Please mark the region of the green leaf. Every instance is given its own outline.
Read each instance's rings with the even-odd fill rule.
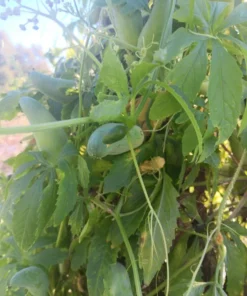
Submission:
[[[232,35],[223,35],[223,38],[226,40],[232,41],[230,42],[233,43],[234,48],[237,50],[238,47],[239,49],[240,47],[241,52],[239,53],[240,55],[242,51],[242,53],[244,56],[246,61],[247,59],[247,44],[240,40],[231,36]],[[243,95],[245,98],[246,94],[245,85],[246,84],[245,80],[242,80],[243,86]]]
[[[190,197],[191,198],[185,199],[181,202],[182,206],[183,204],[184,210],[189,218],[191,218],[194,222],[195,220],[197,221],[202,224],[203,224],[203,221],[199,213],[198,214],[197,203],[197,199],[196,201],[197,196],[193,194],[191,194]],[[182,190],[184,190],[183,188]]]
[[[150,111],[149,116],[151,120],[163,120],[177,113],[182,110],[181,106],[173,96],[173,95],[168,92],[160,92],[156,97],[154,102],[151,107]]]
[[[104,193],[115,192],[129,184],[132,178],[135,174],[134,164],[130,153],[124,154],[114,158],[114,162],[109,172],[106,176],[104,180]],[[155,145],[154,142],[149,142],[136,149],[136,156],[139,164],[148,159],[154,154]],[[123,173],[124,170],[124,175]]]
[[[226,289],[228,293],[228,295],[234,296],[238,296],[242,294],[243,292],[244,285],[245,281],[245,277],[247,269],[247,251],[246,247],[238,237],[232,235],[233,238],[234,236],[234,241],[231,241],[226,238],[224,240],[225,245],[227,249],[226,263],[227,279],[227,285]]]
[[[200,155],[202,152],[202,146],[203,140],[199,125],[198,124],[193,112],[192,111],[188,105],[187,103],[187,99],[181,91],[177,86],[170,86],[166,83],[162,82],[157,82],[160,86],[165,87],[168,92],[173,95],[173,96],[181,106],[188,117],[190,119],[191,123],[192,124],[195,131],[198,142],[199,152]]]
[[[48,184],[44,189],[43,191],[43,195],[38,209],[37,230],[37,237],[39,237],[42,232],[43,232],[50,220],[54,212],[56,207],[57,193],[57,185],[55,179],[55,171],[52,171],[52,172],[49,179]]]
[[[95,106],[92,107],[90,113],[90,117],[93,121],[101,123],[103,123],[111,121],[121,121],[122,115],[125,110],[126,104],[127,106],[127,101],[125,100],[111,101],[113,100],[104,100],[104,101]]]
[[[126,269],[122,264],[118,263],[111,265],[111,269],[108,275],[108,276],[104,282],[106,287],[103,296],[133,296],[133,293],[131,287],[129,276]]]
[[[88,239],[84,239],[83,242],[82,242],[76,246],[74,251],[72,255],[71,262],[71,268],[73,271],[77,271],[80,267],[86,265],[87,261],[88,253],[89,246],[91,241],[91,238],[86,238]]]
[[[111,249],[110,244],[106,242],[106,239],[109,228],[109,220],[104,220],[98,227],[98,228],[94,235],[91,239],[91,243],[89,251],[88,259],[87,272],[86,271],[89,296],[96,296],[103,295],[104,289],[104,280],[107,276],[111,269],[111,264],[116,263],[117,254],[117,250]]]
[[[87,221],[80,234],[79,239],[79,243],[83,241],[82,240],[91,233],[92,229],[97,226],[98,223],[100,218],[100,213],[98,208],[91,208],[89,212],[89,217]]]
[[[63,263],[64,261],[68,256],[68,251],[57,248],[48,248],[50,249],[45,249],[38,253],[30,257],[31,264],[40,265],[41,265],[46,268],[48,268],[51,266],[59,264],[59,263]]]
[[[28,188],[24,195],[18,202],[14,207],[13,218],[13,225],[12,227],[14,236],[20,248],[24,250],[28,250],[32,246],[36,239],[37,222],[38,210],[40,202],[42,198],[43,192],[43,188],[44,176],[40,176],[33,184],[30,188]]]
[[[190,283],[193,272],[193,267],[197,266],[201,256],[201,241],[197,238],[191,239],[189,235],[185,234],[180,237],[180,239],[176,241],[176,244],[172,250],[170,256],[170,275],[172,279],[169,292],[169,296],[174,296],[183,295],[188,288],[188,284]],[[196,281],[201,281],[201,276],[200,274],[196,277]]]
[[[79,181],[81,185],[84,189],[88,188],[89,184],[90,172],[88,168],[87,162],[85,160],[82,156],[78,156],[78,169],[79,173],[78,175]]]
[[[142,206],[145,205],[145,198],[141,187],[138,180],[131,187],[128,194],[128,198],[126,202],[121,209],[121,221],[124,228],[128,237],[135,233],[139,226],[144,216],[147,208]],[[116,247],[123,243],[123,238],[119,230],[118,224],[114,221],[111,226],[109,232],[107,239],[112,242],[112,247]]]
[[[197,140],[195,131],[192,125],[190,124],[186,129],[184,132],[182,140],[182,152],[184,156],[186,156],[196,148],[197,144]]]
[[[211,30],[215,35],[216,33],[216,32],[220,31],[225,18],[230,14],[233,8],[233,4],[232,3],[213,1],[215,2],[210,2],[211,10],[210,25],[211,23]]]
[[[234,234],[238,234],[240,236],[247,236],[247,229],[243,226],[241,225],[237,222],[228,221],[224,221],[223,225],[222,223],[222,228],[226,230],[224,231],[230,232]]]
[[[117,5],[121,5],[121,11],[125,14],[130,14],[138,10],[147,9],[147,10],[149,9],[148,4],[148,0],[134,0],[136,1],[128,0],[113,0],[112,3]]]
[[[30,184],[34,177],[38,175],[38,171],[37,170],[33,170],[18,179],[17,180],[13,178],[10,182],[7,191],[7,198],[3,204],[0,210],[0,214],[1,218],[5,220],[5,224],[6,223],[11,221],[11,215],[13,206],[17,201],[24,193],[28,188]]]
[[[188,295],[186,291],[183,295],[183,296],[199,296],[203,295],[203,293],[205,289],[208,284],[203,282],[195,282],[193,285],[192,289],[190,291],[189,295]]]
[[[169,176],[165,174],[164,176],[163,185],[162,191],[159,198],[154,206],[157,215],[162,226],[162,232],[159,225],[156,219],[154,217],[151,225],[148,225],[148,220],[147,218],[145,230],[142,235],[143,241],[140,247],[139,254],[139,264],[143,270],[144,276],[144,284],[149,285],[155,275],[160,269],[162,265],[166,259],[166,254],[163,237],[162,233],[163,232],[166,241],[167,249],[168,253],[175,235],[175,231],[177,224],[177,218],[179,217],[178,204],[177,200],[178,194],[174,187],[173,188],[172,182]]]
[[[25,268],[19,271],[11,278],[10,282],[10,286],[17,288],[26,288],[32,296],[47,296],[49,284],[48,276],[47,275],[42,269],[35,266],[30,266],[32,267]]]
[[[215,284],[211,285],[211,286],[204,295],[207,296],[228,296],[225,292],[222,287],[217,287],[216,284]]]
[[[183,51],[193,43],[195,42],[199,42],[205,40],[207,40],[207,37],[203,36],[196,35],[190,32],[184,28],[182,27],[177,30],[171,35],[169,37],[166,43],[166,45],[164,49],[160,49],[155,53],[154,58],[157,61],[163,62],[165,64],[169,62],[174,58],[183,53]]]
[[[58,196],[56,204],[56,208],[54,214],[54,224],[57,225],[62,222],[65,217],[72,211],[76,203],[77,197],[77,178],[76,169],[70,165],[70,164],[65,161],[60,161],[58,167],[57,171],[59,182]]]
[[[148,77],[148,75],[152,73],[152,72],[157,66],[158,65],[149,63],[145,62],[142,62],[134,67],[131,71],[130,79],[131,81],[132,88],[135,90],[137,90],[138,86],[140,86]]]
[[[114,50],[113,50],[111,46],[108,46],[106,50],[105,50],[102,67],[100,73],[100,81],[104,83],[108,88],[114,91],[119,95],[127,95],[128,93],[128,84],[127,77],[125,73],[124,69]]]
[[[10,278],[15,274],[16,270],[16,265],[14,264],[7,264],[7,262],[1,262],[0,273],[0,295],[2,296],[6,296],[7,294],[7,289],[9,282]]]
[[[197,0],[193,2],[194,8],[194,13],[193,18],[191,21],[191,4],[190,6],[191,1],[189,0],[179,0],[177,4],[179,5],[179,9],[175,11],[174,16],[174,18],[181,22],[184,22],[189,23],[187,22],[193,21],[194,26],[195,25],[199,25],[203,26],[203,28],[207,29],[209,25],[208,22],[209,22],[210,14],[210,9],[209,2],[206,0]]]
[[[240,113],[242,90],[242,85],[241,81],[242,77],[242,73],[235,60],[218,42],[214,41],[213,42],[211,69],[209,80],[208,96],[210,117],[214,126],[219,129],[219,135],[218,144],[229,138],[236,125],[238,117]]]
[[[9,91],[0,101],[0,119],[3,120],[10,120],[14,118],[18,112],[17,109],[19,102],[20,97],[24,94],[23,93],[19,91]]]
[[[74,236],[76,236],[80,234],[81,230],[84,225],[84,206],[82,198],[79,198],[77,201],[75,208],[70,216],[68,224],[71,226],[71,231]]]
[[[127,186],[130,182],[135,172],[133,162],[131,157],[129,153],[116,157],[112,166],[109,172],[104,179],[104,188],[103,193],[115,192],[122,188],[122,187]],[[123,173],[124,170],[124,175]]]
[[[242,118],[241,125],[239,131],[239,135],[244,131],[247,126],[247,107],[245,107],[245,110]]]
[[[168,79],[173,84],[178,86],[184,93],[188,97],[190,101],[194,101],[197,93],[200,89],[200,87],[206,75],[207,69],[207,46],[206,42],[200,42],[191,52],[191,53],[181,60],[169,74]]]
[[[148,4],[148,0],[134,0],[136,1],[128,0],[112,0],[112,4],[121,6],[121,10],[123,14],[130,14],[136,11],[136,10],[140,10],[144,9],[148,10],[149,9]],[[106,6],[106,0],[95,0],[94,3],[98,6]]]
[[[201,162],[205,161],[208,157],[212,156],[216,148],[216,144],[217,140],[215,136],[213,134],[212,136],[205,139],[204,138],[204,142],[203,151],[199,160],[199,162]]]
[[[237,5],[231,13],[225,20],[221,26],[220,29],[222,30],[231,26],[234,26],[243,23],[247,22],[247,3],[242,3],[238,5]]]

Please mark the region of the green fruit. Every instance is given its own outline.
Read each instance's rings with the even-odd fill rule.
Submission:
[[[119,5],[112,5],[110,12],[111,21],[112,21],[114,28],[119,39],[125,42],[134,46],[136,46],[138,41],[138,38],[141,32],[143,26],[143,22],[141,12],[138,10],[132,13],[128,14],[123,13]]]
[[[153,55],[155,51],[159,49],[159,45],[162,35],[164,28],[164,24],[166,24],[168,18],[170,18],[170,8],[172,4],[172,0],[155,0],[152,10],[147,22],[143,28],[140,35],[138,39],[138,48],[142,49],[146,48],[145,60],[151,62],[153,59]]]
[[[29,76],[34,87],[42,93],[52,99],[58,102],[65,104],[67,104],[73,101],[78,98],[78,94],[66,95],[66,91],[69,89],[74,88],[76,85],[75,81],[66,79],[56,78],[34,71],[29,74]]]
[[[116,125],[111,129],[109,131],[103,138],[103,143],[106,144],[111,144],[120,140],[125,137],[126,133],[127,133],[128,129],[125,125],[119,125],[121,124],[117,125]]]
[[[37,145],[40,151],[45,151],[47,154],[49,160],[55,162],[64,145],[66,144],[67,140],[67,135],[63,129],[56,129],[50,130],[45,131],[35,132],[34,135]],[[32,98],[28,97],[22,97],[19,102],[22,110],[27,117],[31,125],[52,122],[56,121],[49,111],[40,103],[36,100]]]
[[[114,123],[108,123],[101,126],[92,133],[89,139],[87,147],[87,151],[90,156],[97,158],[102,158],[108,155],[117,155],[129,151],[129,147],[127,137],[127,135],[122,138],[122,139],[111,144],[104,144],[103,140],[105,136],[109,134],[112,129],[118,126],[123,126],[122,124]],[[142,144],[144,140],[144,134],[141,128],[137,126],[135,126],[129,130],[128,135],[132,144],[135,149]]]

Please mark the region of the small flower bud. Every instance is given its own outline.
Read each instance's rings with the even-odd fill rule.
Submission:
[[[1,12],[0,17],[2,20],[7,20],[8,16],[6,13],[2,13]]]
[[[37,18],[33,18],[35,19],[32,19],[33,24],[35,24],[35,25],[39,23],[39,20]]]
[[[20,8],[18,7],[14,7],[13,10],[13,15],[18,16],[20,15]]]
[[[25,25],[21,24],[19,26],[21,30],[26,31],[26,29]]]
[[[11,8],[7,8],[5,11],[5,12],[8,16],[12,16],[13,14],[12,9]]]
[[[6,0],[0,0],[0,6],[5,7],[6,6],[5,1]]]

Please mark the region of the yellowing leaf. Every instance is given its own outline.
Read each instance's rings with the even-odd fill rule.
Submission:
[[[148,160],[144,162],[140,165],[140,168],[141,172],[146,173],[151,173],[157,171],[158,171],[164,167],[165,163],[165,159],[161,157],[157,156],[158,157],[155,157],[150,160]]]

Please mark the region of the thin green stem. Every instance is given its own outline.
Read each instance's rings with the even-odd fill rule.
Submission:
[[[134,165],[137,173],[138,178],[148,205],[148,206],[150,210],[150,214],[154,216],[160,229],[160,230],[164,245],[165,256],[166,260],[167,278],[167,283],[166,296],[170,295],[169,294],[169,288],[170,276],[169,265],[168,250],[165,235],[161,224],[159,218],[156,213],[151,203],[141,174],[137,161],[136,157],[131,140],[130,139],[128,135],[127,137],[129,146]]]
[[[142,296],[141,283],[140,281],[138,269],[135,257],[127,235],[124,227],[118,214],[114,214],[113,212],[113,215],[117,223],[123,239],[128,253],[133,271],[135,287],[137,296]]]
[[[82,89],[83,76],[85,65],[85,58],[87,54],[87,52],[86,51],[82,51],[81,56],[80,74],[79,87],[79,102],[78,115],[79,119],[82,115],[84,117],[85,115],[83,106]],[[91,35],[90,34],[88,35],[87,36],[85,48],[89,47],[88,46]]]
[[[188,230],[181,228],[177,228],[177,230],[182,232],[190,234],[201,237],[205,239],[207,239],[207,236],[203,234],[199,233],[195,231]]]
[[[225,192],[219,208],[218,213],[216,225],[217,233],[221,232],[220,231],[223,218],[223,216],[226,204],[229,197],[237,180],[242,168],[245,158],[246,154],[246,150],[244,150],[240,160],[237,168]]]
[[[150,196],[150,201],[153,201],[159,192],[162,184],[162,177],[159,177],[158,182],[157,182],[153,191]],[[132,215],[137,212],[141,210],[142,208],[146,207],[146,204],[141,204],[143,205],[138,208],[130,212],[125,213],[121,213],[119,214],[121,218],[122,217]]]
[[[219,38],[215,36],[209,34],[205,34],[192,31],[193,30],[188,29],[188,30],[191,34],[207,38],[214,39],[218,40]]]
[[[96,32],[93,32],[94,35],[99,37],[107,39],[116,42],[114,43],[118,43],[122,45],[124,45],[122,46],[126,49],[128,49],[132,51],[138,51],[139,49],[139,48],[123,41],[123,40],[118,39],[117,37],[106,35],[106,34],[95,31]]]
[[[189,9],[190,13],[189,18],[189,25],[191,28],[193,24],[194,14],[195,0],[190,0],[189,3]]]
[[[63,220],[60,225],[58,234],[55,246],[56,246],[56,248],[60,247],[60,245],[62,241],[64,233],[64,232],[66,225],[65,220]]]
[[[180,268],[175,272],[172,275],[170,279],[172,281],[178,277],[176,276],[178,276],[187,269],[191,267],[196,261],[200,259],[204,251],[201,252],[193,257],[193,258],[186,263]],[[153,296],[157,295],[157,293],[166,288],[166,281],[165,281],[155,288],[156,289],[152,291],[145,296]],[[211,247],[209,247],[207,251],[207,252],[213,248]]]
[[[232,177],[228,177],[230,178],[227,178],[223,180],[220,180],[216,183],[219,185],[227,183],[230,183],[232,179]],[[202,181],[200,182],[196,182],[192,185],[195,187],[206,186],[207,184],[207,182],[206,181]],[[236,181],[247,181],[247,176],[239,176]]]
[[[214,235],[216,231],[216,229],[214,229],[211,233],[207,240],[205,247],[201,255],[200,260],[195,271],[194,270],[193,275],[188,289],[184,295],[185,296],[190,296],[198,273],[200,269],[207,251],[212,238]]]
[[[0,135],[16,134],[23,133],[28,133],[42,131],[46,130],[53,129],[63,128],[75,125],[84,124],[93,122],[89,117],[86,117],[82,118],[78,118],[66,120],[51,122],[26,126],[24,126],[4,127],[0,128]]]
[[[172,27],[173,15],[174,9],[175,11],[176,0],[171,0],[169,4],[169,8],[167,7],[169,10],[167,21],[165,22],[164,23],[162,34],[159,45],[159,49],[160,49],[164,48],[167,40],[169,36],[172,32]],[[138,118],[143,108],[153,89],[153,86],[149,86],[146,92],[143,97],[141,102],[138,107],[135,113],[135,117]],[[154,81],[156,80],[158,76],[159,68],[156,68],[153,72],[151,80]],[[167,15],[165,11],[163,15]]]
[[[217,265],[215,275],[215,283],[220,286],[223,287],[223,280],[222,276],[223,270],[223,266],[226,255],[226,248],[224,244],[222,244],[218,246],[218,250],[219,256]]]

